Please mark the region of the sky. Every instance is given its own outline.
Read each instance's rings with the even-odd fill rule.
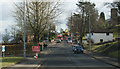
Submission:
[[[0,0],[0,32],[4,33],[4,30],[7,29],[5,28],[10,29],[10,26],[17,24],[15,23],[15,19],[13,17],[13,13],[12,12],[14,8],[14,7],[13,3],[16,2],[22,1],[20,0]],[[57,21],[61,23],[56,27],[58,31],[59,30],[61,29],[59,28],[63,28],[64,29],[68,27],[66,25],[68,17],[72,14],[71,13],[75,12],[77,7],[76,4],[78,1],[79,0],[66,0],[64,1],[63,2],[63,3],[61,7],[63,7],[61,9],[63,13],[59,16],[57,20],[59,20]],[[90,0],[92,2],[96,4],[96,8],[99,12],[100,15],[100,12],[104,12],[105,14],[106,19],[110,18],[110,8],[106,8],[106,6],[104,6],[105,1],[106,2],[110,2],[110,3],[114,1],[112,0]],[[90,1],[88,0],[86,0],[88,1]]]
[[[60,15],[64,17],[60,20],[63,24],[61,24],[61,27],[64,29],[68,27],[65,25],[67,22],[67,20],[68,16],[69,16],[76,11],[77,5],[76,7],[76,3],[79,2],[77,0],[75,1],[65,2],[64,5],[64,9],[63,7],[64,13],[63,15]],[[98,10],[99,16],[101,12],[104,12],[105,14],[106,19],[109,19],[110,17],[110,13],[111,9],[106,6],[104,6],[104,3],[108,2],[111,3],[114,1],[112,0],[89,0],[87,1],[91,1],[91,2],[96,4],[95,8]],[[73,9],[73,7],[74,7],[74,8]]]

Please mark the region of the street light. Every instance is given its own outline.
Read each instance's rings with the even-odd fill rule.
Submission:
[[[89,41],[90,53],[91,51],[91,27],[90,16],[90,9],[89,12]]]
[[[90,8],[88,12],[89,16],[89,43],[90,51],[90,53],[92,48],[91,47],[91,27],[90,14]],[[89,9],[92,5],[88,5]]]
[[[25,13],[26,15],[25,11],[26,7],[25,8],[26,1],[24,0],[23,7],[24,5],[24,13],[23,11],[24,17],[24,21],[23,19],[24,27],[24,31],[23,29],[24,35],[24,59],[26,56],[26,52],[25,39],[25,34],[26,36],[25,31],[25,26],[26,20]]]

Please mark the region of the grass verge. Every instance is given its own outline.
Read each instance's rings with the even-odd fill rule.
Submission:
[[[21,61],[22,61],[23,57],[2,57],[4,58],[0,58],[0,60],[2,60],[2,62],[0,62],[1,65],[2,63],[2,68],[5,67],[7,67],[15,64]]]
[[[116,42],[105,43],[107,44],[96,45],[92,46],[92,52],[93,52],[107,56],[120,59],[120,54],[119,56],[120,53],[120,49],[119,51],[120,47],[120,42],[118,41],[114,41]],[[88,49],[89,51],[89,46]]]

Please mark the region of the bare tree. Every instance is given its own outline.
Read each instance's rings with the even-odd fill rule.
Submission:
[[[89,27],[89,18],[90,16],[91,27],[92,31],[94,28],[95,30],[97,25],[98,15],[97,10],[95,8],[95,4],[94,3],[86,2],[80,2],[79,0],[78,4],[75,4],[78,6],[77,13],[73,13],[75,14],[70,17],[72,18],[69,18],[68,27],[69,27],[71,32],[76,36],[79,36],[77,38],[81,39],[80,40],[80,44],[82,44],[82,38],[86,33],[87,31],[88,33]]]
[[[53,22],[50,22],[57,17],[57,16],[61,14],[58,10],[59,10],[60,3],[56,2],[52,3],[54,2],[48,2],[36,1],[34,2],[26,2],[26,11],[25,9],[26,15],[25,14],[26,18],[26,29],[27,31],[25,32],[28,32],[32,34],[33,36],[34,34],[34,42],[39,42],[41,37],[42,37],[42,35],[45,29],[46,29],[51,25],[49,24]],[[23,18],[23,11],[24,13],[23,7],[23,3],[18,3],[20,4],[14,4],[16,5],[16,9],[14,13],[16,14],[15,16],[17,23],[18,21],[18,25],[20,28],[22,32],[22,26],[23,26],[22,22]]]
[[[5,29],[5,33],[2,39],[4,43],[9,43],[10,36],[8,31],[9,30]]]
[[[103,5],[107,6],[106,5],[110,8],[117,8],[119,15],[120,13],[120,1],[118,0],[114,0],[113,3],[108,3],[108,2]]]

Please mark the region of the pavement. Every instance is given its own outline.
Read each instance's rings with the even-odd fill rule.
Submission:
[[[106,56],[105,56],[95,53],[85,50],[85,53],[90,56],[96,59],[106,63],[116,67],[120,68],[120,59],[113,58]]]

